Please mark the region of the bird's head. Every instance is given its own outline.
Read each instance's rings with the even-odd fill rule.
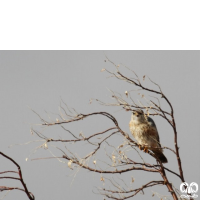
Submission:
[[[131,119],[134,121],[136,122],[134,123],[138,123],[145,122],[145,118],[144,113],[142,110],[134,110],[132,113]]]

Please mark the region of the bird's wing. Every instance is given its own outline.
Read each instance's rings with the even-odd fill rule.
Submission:
[[[154,136],[155,139],[158,143],[161,148],[160,141],[160,140],[156,125],[152,118],[148,117],[147,120],[150,126],[155,129],[156,134]]]

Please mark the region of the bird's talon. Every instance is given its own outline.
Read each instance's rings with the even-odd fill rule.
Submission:
[[[148,147],[145,146],[143,151],[146,153],[148,153]]]

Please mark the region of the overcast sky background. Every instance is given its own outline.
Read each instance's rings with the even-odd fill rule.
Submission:
[[[25,182],[30,190],[35,196],[37,200],[54,199],[64,200],[65,199],[103,199],[103,197],[92,193],[94,186],[102,186],[100,179],[100,175],[95,175],[84,170],[80,171],[71,185],[73,177],[69,176],[72,172],[67,166],[53,159],[47,160],[30,161],[31,158],[37,158],[46,156],[50,156],[49,152],[42,149],[38,150],[26,163],[26,159],[35,147],[42,143],[36,143],[28,145],[18,145],[8,148],[12,144],[21,144],[38,139],[37,137],[31,135],[30,130],[31,125],[39,123],[39,118],[28,108],[30,107],[44,117],[46,116],[45,111],[55,113],[59,112],[58,108],[61,98],[71,107],[75,108],[82,113],[107,110],[117,118],[122,128],[130,134],[128,126],[131,113],[122,111],[118,108],[101,107],[96,101],[89,105],[90,98],[96,98],[111,102],[110,94],[107,88],[123,93],[132,88],[125,83],[111,78],[104,72],[100,72],[102,68],[106,68],[114,72],[114,69],[112,65],[104,61],[106,56],[116,64],[122,63],[132,69],[142,78],[143,75],[147,75],[153,80],[161,86],[163,91],[169,99],[174,107],[178,133],[178,140],[185,179],[188,183],[195,182],[200,184],[200,167],[199,144],[200,140],[199,105],[200,97],[199,92],[200,82],[199,78],[200,70],[200,51],[0,51],[0,78],[1,96],[0,115],[1,119],[0,132],[1,136],[0,145],[1,151],[14,159],[21,166]],[[161,143],[165,146],[173,147],[173,133],[170,127],[161,119],[154,117],[160,136]],[[135,186],[138,186],[150,179],[154,178],[154,174],[139,173],[134,171],[124,176],[125,180],[129,185],[132,175],[135,179]],[[85,130],[94,131],[96,127],[107,126],[106,122],[100,120],[95,122],[95,127],[86,120],[86,124],[81,123],[82,126],[75,126],[74,131],[78,133]],[[135,199],[151,199],[152,191],[156,191],[162,194],[169,194],[166,189],[156,188],[147,189],[144,195],[139,194]],[[165,165],[178,173],[177,163],[172,153],[165,150],[164,152],[169,162]],[[0,171],[7,170],[16,170],[15,165],[0,156]],[[6,200],[17,199],[24,200],[28,198],[23,192],[17,191],[12,191],[5,198]],[[4,180],[0,180],[0,185],[15,186],[21,186],[15,181]],[[173,176],[169,176],[172,183],[178,188],[181,183],[179,179]],[[84,151],[85,145],[76,151]],[[62,133],[57,132],[53,132],[57,136]],[[5,192],[0,194],[0,198],[4,196]]]

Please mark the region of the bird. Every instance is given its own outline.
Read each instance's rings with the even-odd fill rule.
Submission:
[[[163,155],[163,150],[161,147],[159,136],[156,126],[156,125],[152,118],[151,118],[144,114],[143,110],[137,109],[139,110],[135,110],[132,112],[131,119],[129,125],[130,131],[137,142],[141,151],[142,148],[143,146],[144,152],[148,152],[148,150],[151,150],[158,159],[163,163],[167,163],[168,161],[164,154]]]

